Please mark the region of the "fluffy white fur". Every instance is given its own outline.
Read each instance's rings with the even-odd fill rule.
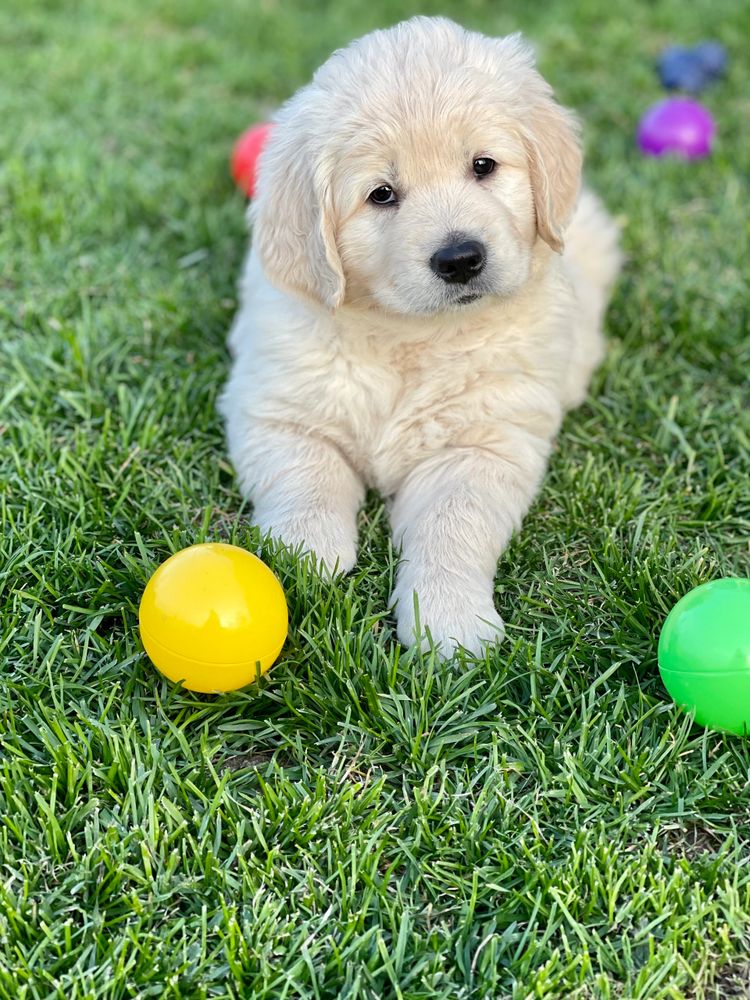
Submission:
[[[311,551],[331,571],[349,571],[357,558],[356,515],[368,485],[388,497],[394,541],[402,553],[393,600],[401,642],[425,641],[426,631],[447,655],[457,644],[475,652],[503,635],[503,623],[493,604],[493,582],[498,559],[537,491],[565,409],[583,401],[592,371],[603,355],[601,321],[619,264],[616,227],[593,195],[580,189],[581,154],[575,119],[555,102],[550,88],[534,68],[532,52],[519,36],[490,39],[441,18],[416,18],[374,33],[333,54],[313,79],[281,109],[260,163],[256,200],[252,208],[253,241],[242,283],[241,305],[228,341],[235,361],[221,401],[232,460],[260,528],[292,546]],[[487,246],[487,266],[471,286],[446,284],[429,267],[430,256],[456,234]],[[367,196],[385,183],[398,193],[398,206],[373,206]],[[478,180],[471,165],[480,155],[497,161],[495,172]],[[467,287],[478,299],[462,305]]]

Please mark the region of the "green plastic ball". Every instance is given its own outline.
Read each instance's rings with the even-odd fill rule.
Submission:
[[[694,711],[695,721],[707,728],[741,734],[750,733],[750,579],[724,578],[700,586],[691,591],[678,602],[666,618],[658,643],[658,663],[663,682],[675,703],[685,710]]]

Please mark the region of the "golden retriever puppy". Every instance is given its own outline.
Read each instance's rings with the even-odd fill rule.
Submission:
[[[356,564],[357,512],[368,485],[388,499],[394,542],[402,554],[393,598],[399,637],[405,644],[433,642],[447,656],[459,645],[475,653],[504,634],[492,597],[497,561],[538,490],[565,409],[583,401],[592,371],[603,355],[601,321],[619,265],[616,227],[592,193],[580,192],[581,152],[575,118],[555,102],[550,87],[535,69],[532,52],[518,34],[496,40],[464,29],[447,19],[416,17],[387,30],[375,31],[334,54],[279,112],[259,165],[256,201],[250,210],[254,237],[242,280],[240,307],[229,338],[234,364],[221,400],[230,451],[242,491],[252,500],[257,525],[286,544],[311,552],[329,572],[348,571]]]

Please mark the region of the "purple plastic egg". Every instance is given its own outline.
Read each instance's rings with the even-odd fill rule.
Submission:
[[[637,137],[639,147],[644,154],[654,156],[673,154],[688,159],[698,159],[710,154],[716,128],[710,112],[698,102],[688,98],[666,98],[648,109],[639,123]]]

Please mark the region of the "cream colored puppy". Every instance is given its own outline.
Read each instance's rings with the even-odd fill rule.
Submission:
[[[388,497],[394,541],[402,556],[393,597],[400,640],[409,644],[430,637],[448,655],[458,644],[474,652],[502,636],[503,623],[493,604],[493,582],[498,559],[538,490],[565,409],[583,401],[592,371],[602,356],[601,320],[619,264],[616,227],[593,195],[580,192],[581,154],[575,118],[555,102],[550,87],[535,70],[531,51],[518,35],[497,39],[470,32],[445,19],[417,17],[384,31],[377,31],[336,52],[279,113],[260,163],[256,200],[252,208],[253,241],[242,283],[241,305],[228,341],[235,361],[221,401],[232,460],[259,527],[287,544],[312,552],[331,571],[349,571],[356,562],[357,515],[367,485]]]

